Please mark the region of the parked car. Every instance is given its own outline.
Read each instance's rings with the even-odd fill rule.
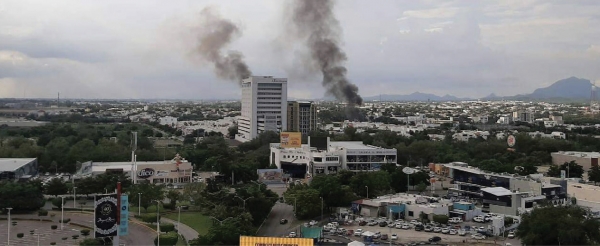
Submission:
[[[425,226],[424,229],[425,232],[432,232],[433,231],[433,227],[429,226]]]
[[[440,233],[442,230],[442,228],[438,227],[434,227],[433,232],[438,233]]]
[[[383,227],[387,226],[387,222],[383,221],[381,221],[380,223],[379,221],[379,226],[382,227]]]
[[[440,231],[444,234],[448,234],[449,233],[449,229],[448,228],[444,228]]]
[[[391,236],[391,240],[398,240],[398,238],[397,234],[392,234]]]
[[[363,232],[363,229],[359,228],[360,229],[356,229],[355,233],[354,231],[354,236],[361,236]]]
[[[511,231],[512,232],[509,232],[507,237],[511,239],[514,238],[515,238],[515,233]]]
[[[394,228],[396,225],[396,223],[394,222],[390,222],[390,224],[389,222],[387,226],[390,228]]]
[[[381,236],[381,240],[388,240],[388,234],[384,234]]]
[[[359,224],[359,226],[366,226],[367,224],[367,222],[365,221],[360,221]]]
[[[438,242],[442,240],[441,237],[437,236],[435,236],[431,238],[430,237],[428,241],[431,242]]]
[[[415,224],[420,223],[418,221],[413,219],[413,220],[410,221],[410,224],[417,225]]]
[[[466,234],[466,230],[461,230],[463,229],[459,230],[458,229],[458,234],[461,236],[465,236]]]
[[[376,232],[373,236],[374,239],[377,239],[381,237],[381,232]]]
[[[449,219],[449,223],[453,223],[454,224],[463,222],[462,218],[456,217],[451,218]]]
[[[471,236],[473,239],[482,240],[486,239],[486,236],[479,234],[475,234]]]
[[[402,229],[402,225],[404,224],[400,223],[396,223],[396,224],[395,228],[398,229]]]
[[[310,226],[313,226],[317,224],[318,222],[314,220],[312,220],[309,222]]]
[[[424,230],[424,226],[422,225],[417,224],[416,226],[415,224],[415,231],[420,231]]]
[[[406,223],[402,225],[402,229],[408,230],[409,228],[410,230],[410,224]]]
[[[459,232],[455,229],[450,229],[449,232],[450,235],[455,235]]]
[[[296,236],[296,232],[290,232],[289,235],[290,238],[295,238]]]
[[[280,222],[280,224],[285,224],[289,221],[286,219],[281,219]]]
[[[480,215],[473,218],[474,223],[475,222],[477,222],[481,223],[485,222],[485,220],[483,216]]]
[[[377,221],[373,220],[372,220],[367,224],[370,226],[374,226],[378,224]]]

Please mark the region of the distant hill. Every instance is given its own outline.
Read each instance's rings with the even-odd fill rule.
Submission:
[[[364,97],[363,99],[366,101],[375,101],[379,100],[384,101],[450,101],[471,100],[468,98],[460,98],[450,95],[439,96],[432,94],[418,92],[414,92],[414,93],[406,95],[392,94],[384,94],[376,96]]]
[[[504,99],[509,100],[534,100],[532,101],[540,100],[549,101],[572,102],[589,100],[591,93],[591,84],[590,80],[574,77],[571,77],[557,81],[548,87],[539,88],[528,94],[521,94],[514,96],[509,96],[501,97],[497,96],[493,93],[481,99],[492,100]]]

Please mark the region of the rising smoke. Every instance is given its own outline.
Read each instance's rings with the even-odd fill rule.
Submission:
[[[204,60],[213,64],[215,73],[218,77],[223,79],[241,82],[242,79],[249,77],[251,73],[248,65],[244,62],[242,53],[237,51],[227,51],[227,54],[223,55],[223,49],[232,42],[234,38],[238,37],[241,33],[240,29],[232,22],[223,18],[211,7],[206,7],[201,11],[198,30],[193,30],[198,32],[197,41],[198,43],[194,53],[198,55]]]
[[[295,39],[305,40],[309,53],[309,59],[303,59],[305,66],[312,66],[321,72],[323,76],[322,82],[328,93],[334,96],[339,100],[352,105],[361,105],[363,100],[358,93],[358,87],[350,82],[346,76],[347,70],[344,66],[347,57],[340,47],[340,26],[332,11],[334,5],[333,0],[291,0],[291,20],[292,28],[288,29],[289,35],[293,35]]]

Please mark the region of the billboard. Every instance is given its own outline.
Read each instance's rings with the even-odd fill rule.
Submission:
[[[282,132],[280,135],[280,139],[281,147],[284,148],[300,148],[301,146],[301,133],[299,132]]]
[[[259,179],[258,181],[267,184],[272,183],[270,184],[283,183],[283,170],[281,169],[257,169],[257,172]]]
[[[123,236],[128,235],[128,215],[129,207],[128,196],[126,195],[121,195],[121,201],[120,206],[121,204],[120,221],[120,227],[119,236]]]
[[[314,147],[318,149],[316,150],[327,150],[328,148],[328,137],[310,137],[310,147]]]
[[[117,206],[117,194],[111,194],[109,195],[101,195],[95,196],[94,207],[94,237],[97,238],[105,237],[116,236],[119,228],[119,224],[117,222],[117,212],[119,208]]]
[[[314,240],[310,238],[292,238],[264,237],[260,237],[240,236],[240,246],[314,246]]]

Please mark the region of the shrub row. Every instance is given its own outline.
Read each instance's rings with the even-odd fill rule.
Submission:
[[[173,232],[168,232],[170,233],[159,235],[160,239],[160,244],[161,246],[164,245],[172,246],[177,244],[179,238],[177,233]],[[158,245],[158,238],[157,236],[154,240],[154,245]]]
[[[175,230],[175,228],[174,224],[168,223],[161,223],[160,226],[160,231],[163,232],[170,232]]]

